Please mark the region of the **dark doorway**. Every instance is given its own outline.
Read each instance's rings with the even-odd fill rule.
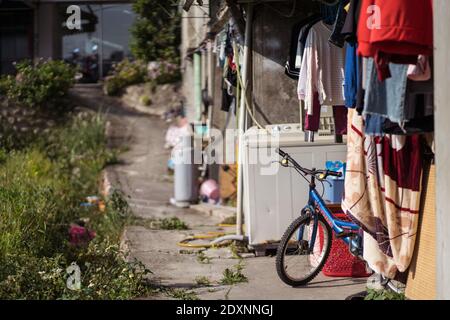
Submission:
[[[0,74],[15,74],[14,62],[20,61],[26,59],[32,59],[33,55],[33,10],[21,2],[9,1],[5,1],[0,4]]]

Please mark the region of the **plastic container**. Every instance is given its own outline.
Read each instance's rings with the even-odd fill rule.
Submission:
[[[330,177],[326,180],[330,183],[324,182],[325,191],[324,196],[323,198],[327,201],[331,202],[332,203],[340,203],[342,200],[344,193],[344,177],[340,178]]]
[[[181,145],[173,150],[174,170],[174,198],[171,199],[171,203],[179,207],[186,208],[191,204],[198,200],[198,192],[197,181],[198,171],[197,167],[194,163],[194,149],[192,146],[192,136],[188,135],[183,135],[181,138]]]
[[[372,274],[367,272],[366,263],[362,260],[352,255],[349,251],[348,245],[341,239],[336,238],[333,233],[331,252],[321,272],[326,276],[331,277],[349,277],[360,278],[369,276]],[[346,221],[351,221],[344,213],[337,213],[339,214],[334,214],[336,218]],[[323,242],[323,232],[320,235],[321,242]]]

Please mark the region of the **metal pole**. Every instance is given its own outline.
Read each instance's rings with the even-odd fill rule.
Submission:
[[[195,120],[196,122],[200,120],[201,120],[202,99],[201,98],[202,94],[201,89],[202,91],[201,84],[202,81],[201,76],[202,73],[201,68],[201,54],[200,52],[196,52],[195,54],[194,52],[194,95],[195,115],[196,119]]]
[[[212,53],[213,48],[213,44],[212,41],[214,40],[209,40],[207,48],[208,66],[207,68],[208,72],[207,82],[208,90],[208,98],[210,99],[210,103],[208,111],[207,128],[208,126],[208,135],[210,136],[212,124],[213,111],[214,103],[214,90],[215,68],[213,52]]]
[[[240,236],[243,234],[243,168],[244,151],[243,136],[244,132],[246,129],[245,125],[246,121],[246,108],[245,103],[248,92],[246,90],[242,90],[240,100],[239,121],[238,160],[237,202],[237,219],[236,223],[237,227],[236,234]],[[242,82],[246,89],[249,77],[248,71],[252,60],[251,46],[252,40],[253,5],[248,3],[246,12],[247,16],[245,27],[245,40],[243,56],[242,77]]]

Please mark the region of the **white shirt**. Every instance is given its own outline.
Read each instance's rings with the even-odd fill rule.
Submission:
[[[344,88],[344,78],[345,50],[329,43],[329,39],[332,32],[321,20],[310,29],[307,39],[304,53],[302,59],[302,63],[298,85],[298,98],[305,101],[305,105],[308,115],[313,115],[313,101],[314,93],[318,91],[320,104],[323,105],[334,106],[345,105]]]

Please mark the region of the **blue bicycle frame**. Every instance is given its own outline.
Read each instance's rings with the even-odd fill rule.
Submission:
[[[276,150],[283,158],[282,165],[289,168],[289,161],[297,171],[306,179],[305,175],[310,175],[311,179],[309,182],[309,197],[308,204],[302,211],[302,215],[309,211],[313,220],[313,227],[308,252],[310,255],[314,247],[318,229],[319,215],[322,215],[337,237],[343,240],[349,247],[351,253],[358,256],[362,256],[362,238],[360,232],[360,228],[357,224],[337,219],[330,211],[322,198],[318,193],[316,189],[316,175],[320,174],[324,177],[320,181],[328,176],[342,176],[342,174],[326,170],[307,169],[303,168],[288,154],[280,149]],[[304,225],[299,230],[298,240],[303,239],[304,231]]]
[[[351,252],[356,255],[361,255],[362,248],[361,243],[360,228],[357,224],[350,222],[340,220],[335,217],[328,208],[325,202],[316,190],[315,181],[315,177],[312,177],[310,184],[309,199],[308,204],[302,211],[302,215],[309,211],[311,213],[313,221],[313,226],[310,243],[309,244],[309,253],[311,253],[314,247],[318,228],[319,215],[322,214],[334,233],[346,243],[349,247]],[[299,229],[299,239],[303,239],[304,226]]]

